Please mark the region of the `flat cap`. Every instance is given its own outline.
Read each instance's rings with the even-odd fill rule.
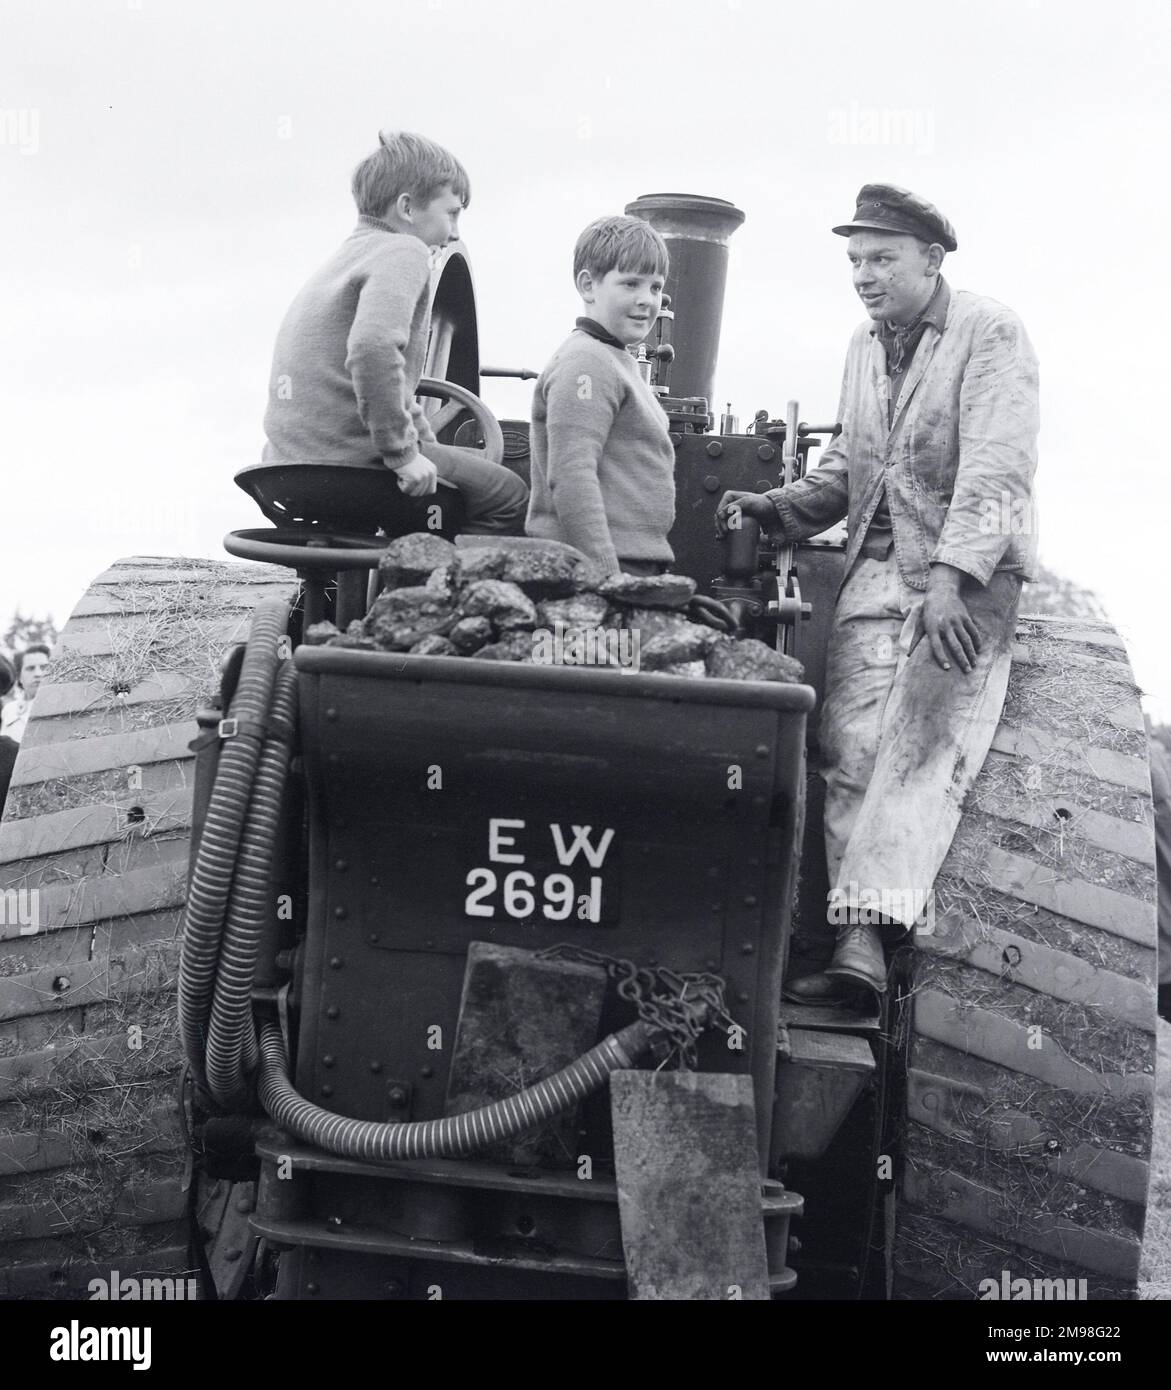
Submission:
[[[847,237],[856,232],[870,230],[889,231],[913,235],[931,243],[938,243],[947,251],[955,251],[958,245],[952,225],[934,205],[908,190],[890,184],[866,184],[859,190],[853,221],[832,228],[833,233]]]

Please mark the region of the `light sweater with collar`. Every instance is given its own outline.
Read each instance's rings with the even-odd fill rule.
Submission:
[[[640,375],[631,353],[576,328],[556,351],[535,385],[531,429],[531,493],[525,530],[528,535],[567,542],[596,560],[608,574],[619,571],[619,560],[673,561],[674,555],[667,538],[675,519],[675,459],[666,416],[656,396]]]
[[[266,414],[264,462],[340,463],[381,459],[394,470],[415,459],[419,441],[432,442],[435,438],[413,394],[424,367],[430,322],[430,252],[415,236],[400,234],[376,218],[362,216],[347,240],[311,277],[293,301],[279,329],[274,352]]]

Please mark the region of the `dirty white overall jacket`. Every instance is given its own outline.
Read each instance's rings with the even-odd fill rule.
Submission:
[[[957,827],[964,798],[984,762],[1004,702],[1021,580],[1035,577],[1037,544],[1033,490],[1038,422],[1038,363],[1023,326],[1011,310],[985,297],[952,290],[943,332],[927,324],[891,417],[886,355],[873,324],[860,325],[849,346],[839,411],[843,430],[808,477],[769,494],[786,540],[801,541],[848,517],[848,546],[830,641],[820,730],[828,870],[838,904],[869,908],[926,931],[925,904]],[[939,668],[921,631],[920,610],[932,563],[947,563],[968,575],[960,595],[982,632],[982,648],[972,672]],[[859,551],[885,489],[894,547],[886,561],[868,558]]]

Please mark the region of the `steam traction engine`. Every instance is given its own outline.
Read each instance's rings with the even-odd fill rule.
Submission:
[[[805,685],[701,679],[315,646],[310,629],[327,618],[341,630],[368,611],[385,545],[364,527],[371,476],[255,466],[238,478],[273,526],[232,533],[227,548],[250,564],[126,560],[98,579],[74,612],[18,763],[0,844],[5,883],[38,887],[42,917],[36,934],[0,930],[0,1292],[9,1297],[76,1293],[98,1274],[198,1270],[207,1294],[293,1298],[565,1298],[970,1297],[999,1274],[1087,1278],[1091,1297],[1130,1296],[1137,1276],[1152,1118],[1154,929],[1150,802],[1135,691],[1120,642],[1106,625],[1022,619],[1005,718],[939,881],[937,930],[900,954],[885,1015],[781,1002],[782,979],[828,955],[815,714],[844,547],[833,535],[793,548],[769,546],[749,524],[717,545],[712,514],[724,489],[765,490],[799,478],[833,428],[760,413],[744,431],[712,404],[729,239],[744,215],[720,199],[657,194],[629,205],[670,240],[669,303],[640,361],[669,418],[677,455],[676,568],[732,612],[742,632],[774,642],[804,663]],[[436,433],[527,472],[527,425],[495,421],[479,399],[480,369],[471,276],[459,246],[436,271],[429,373]],[[205,656],[209,644],[228,653],[214,690]],[[191,710],[203,703],[191,794]],[[468,553],[453,498],[443,528]],[[399,534],[426,529],[406,502]]]

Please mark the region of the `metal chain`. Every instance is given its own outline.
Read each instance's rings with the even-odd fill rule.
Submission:
[[[672,1062],[680,1070],[694,1070],[697,1064],[697,1041],[704,1031],[714,1027],[730,1034],[735,1029],[744,1032],[726,1011],[724,979],[711,973],[678,973],[665,967],[646,968],[628,959],[610,956],[587,948],[561,942],[536,953],[536,958],[569,960],[602,968],[621,999],[635,1005],[639,1017],[661,1036],[652,1049],[662,1067]]]

